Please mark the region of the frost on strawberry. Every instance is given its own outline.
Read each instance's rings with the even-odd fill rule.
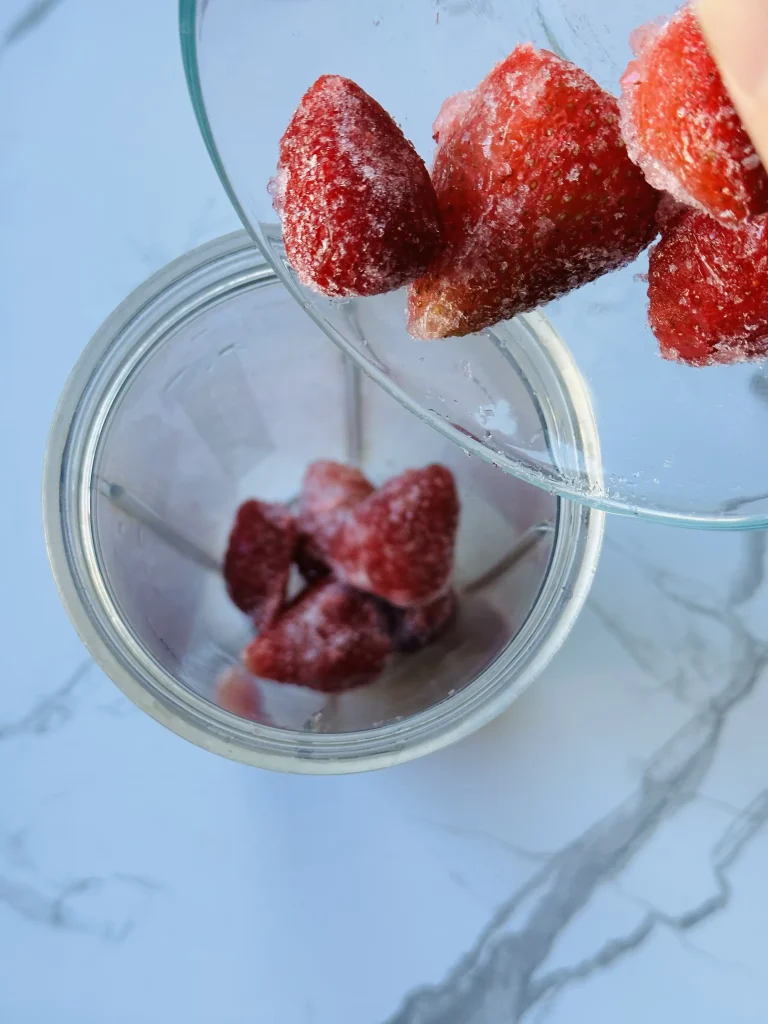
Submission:
[[[680,207],[662,221],[662,237],[649,256],[649,319],[664,358],[694,366],[735,363],[768,357],[768,216],[734,227],[725,226],[698,210]]]
[[[277,175],[270,184],[274,206],[281,219],[287,259],[304,285],[329,296],[369,296],[395,290],[425,271],[440,243],[440,226],[434,189],[423,161],[387,112],[355,83],[340,76],[324,75],[305,94],[281,140]]]
[[[337,527],[342,515],[374,492],[374,487],[359,469],[326,459],[311,463],[305,473],[299,498],[298,520],[301,531],[314,541],[316,547],[321,553]]]
[[[416,337],[426,339],[469,334],[547,302],[633,260],[656,235],[655,212],[659,197],[629,158],[620,133],[617,103],[582,70],[552,54],[526,45],[519,46],[472,91],[449,99],[443,107],[434,126],[437,148],[432,175],[443,224],[444,247],[427,273],[409,287],[408,330]]]
[[[328,548],[328,562],[337,577],[352,586],[401,607],[430,603],[446,591],[452,571],[455,540],[459,518],[459,501],[453,476],[447,468],[436,464],[420,469],[408,470],[389,481],[349,512]]]
[[[330,460],[320,460],[311,464],[305,473],[298,503],[298,517],[300,536],[296,551],[295,560],[304,579],[308,582],[315,582],[331,573],[325,556],[330,543],[349,510],[373,493],[375,488],[359,469]]]
[[[622,76],[621,127],[631,157],[642,169],[648,181],[657,188],[666,191],[680,201],[732,225],[768,211],[768,176],[729,96],[691,6],[686,6],[670,19],[637,29],[631,40],[636,56]]]
[[[339,692],[370,681],[384,668],[393,647],[375,600],[332,580],[326,580],[309,587],[281,614],[272,626],[257,637],[243,653],[243,662],[248,671],[261,678],[304,686],[325,692]]]

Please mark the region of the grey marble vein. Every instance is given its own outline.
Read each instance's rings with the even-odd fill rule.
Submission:
[[[480,839],[498,847],[505,852],[525,861],[541,864],[551,860],[552,854],[544,851],[534,850],[512,843],[497,835],[480,829],[462,827],[448,823],[435,821],[422,817],[413,819],[433,829],[457,836]]]
[[[536,16],[544,33],[551,51],[563,59],[568,59],[566,54],[543,12],[541,3],[536,3]]]
[[[750,391],[764,404],[768,405],[768,374],[763,370],[758,370],[752,377],[750,381]]]
[[[16,881],[0,876],[0,902],[30,921],[59,930],[88,933],[114,943],[122,942],[135,927],[137,912],[161,889],[156,883],[141,876],[117,873],[107,877],[86,877],[67,883],[50,893],[28,883]],[[89,901],[95,904],[94,909],[89,909]]]
[[[661,682],[653,656],[652,648],[645,639],[633,633],[622,620],[617,617],[605,607],[595,597],[590,597],[587,608],[592,614],[596,616],[603,626],[613,637],[624,651],[641,671],[651,677]]]
[[[765,531],[755,531],[746,535],[741,567],[732,580],[729,603],[737,606],[748,602],[757,592],[765,580],[765,570],[766,550],[768,535]]]
[[[716,892],[693,907],[677,915],[667,914],[648,904],[648,912],[638,925],[624,936],[609,939],[597,953],[571,966],[552,971],[534,987],[534,1001],[538,1002],[543,997],[559,993],[571,983],[585,979],[594,973],[610,966],[621,957],[637,949],[657,927],[663,926],[675,932],[685,933],[727,907],[733,893],[728,872],[751,841],[768,823],[768,791],[762,791],[728,827],[713,849],[710,858],[712,872],[716,883]]]
[[[0,845],[0,857],[6,867],[0,875],[0,905],[33,922],[61,930],[88,933],[111,942],[122,942],[135,927],[139,914],[160,888],[153,880],[127,873],[117,873],[104,877],[88,876],[53,887],[38,880],[36,866],[27,849],[28,827],[6,835]],[[75,714],[91,682],[89,676],[96,663],[87,658],[54,691],[44,696],[25,714],[14,722],[0,723],[0,741],[20,737],[44,735],[64,726]],[[98,709],[108,712],[108,705]]]
[[[719,510],[724,513],[732,513],[742,511],[747,505],[765,502],[768,497],[768,492],[760,493],[729,499],[724,502],[720,505]]]
[[[34,0],[9,27],[4,33],[0,50],[5,49],[17,43],[42,24],[42,23],[63,0]]]
[[[768,667],[768,646],[753,636],[741,621],[733,595],[718,607],[690,595],[700,590],[692,581],[679,580],[665,570],[648,565],[647,576],[664,599],[696,619],[718,622],[729,631],[731,651],[723,683],[694,715],[648,762],[635,793],[557,853],[499,908],[471,948],[440,984],[410,993],[388,1024],[493,1024],[522,1022],[531,1011],[540,1011],[571,984],[586,979],[640,948],[657,928],[665,926],[683,934],[727,907],[732,893],[727,871],[768,821],[768,791],[761,792],[737,818],[709,853],[716,894],[672,917],[652,907],[628,933],[609,938],[595,954],[574,964],[546,971],[546,963],[557,940],[603,885],[612,883],[669,819],[696,799],[709,772],[730,713],[753,693]]]
[[[75,712],[79,698],[88,683],[88,676],[95,663],[90,658],[83,661],[57,689],[43,697],[32,709],[15,722],[0,723],[0,741],[13,737],[24,735],[31,735],[47,733],[65,724]]]
[[[702,697],[702,670],[709,660],[705,636],[689,624],[684,637],[684,644],[670,645],[669,640],[659,642],[641,634],[628,624],[626,616],[620,618],[594,595],[589,598],[587,608],[629,657],[642,674],[648,678],[658,691],[665,690],[684,705],[694,708],[700,707],[707,694]],[[680,646],[684,646],[684,657],[680,657]],[[668,664],[673,656],[673,665]]]

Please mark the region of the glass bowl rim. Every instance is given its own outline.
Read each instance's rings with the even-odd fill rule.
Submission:
[[[321,330],[387,392],[444,435],[462,447],[467,447],[466,441],[452,425],[411,399],[374,366],[365,364],[353,347],[336,331],[301,300],[301,296],[288,274],[275,265],[267,248],[253,230],[232,186],[216,143],[205,103],[199,69],[197,41],[198,13],[201,7],[204,11],[210,0],[179,0],[179,29],[182,60],[187,86],[198,127],[219,180],[241,223],[282,283]],[[565,480],[543,479],[541,471],[534,470],[512,457],[502,456],[478,442],[472,449],[482,460],[503,466],[504,471],[573,501],[607,512],[676,527],[717,531],[764,529],[768,526],[768,513],[746,514],[743,509],[750,501],[763,499],[764,495],[743,498],[716,513],[696,512],[680,512],[660,507],[636,506],[607,494],[597,495]]]

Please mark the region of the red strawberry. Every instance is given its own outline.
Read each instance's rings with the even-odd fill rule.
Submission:
[[[529,44],[517,47],[473,92],[447,101],[434,126],[438,146],[432,175],[444,227],[445,250],[426,274],[409,287],[408,330],[416,337],[427,339],[472,333],[531,309],[632,261],[654,238],[658,196],[630,160],[620,135],[617,103],[584,72],[546,50],[538,52]]]
[[[662,226],[662,238],[650,253],[649,274],[650,322],[664,358],[696,366],[732,363],[768,357],[768,216],[736,227],[726,227],[700,211],[681,207]]]
[[[297,538],[296,521],[283,506],[248,500],[238,510],[225,557],[223,572],[229,594],[234,603],[244,612],[252,616],[257,629],[264,628],[279,611],[284,599]]]
[[[243,661],[249,671],[262,678],[305,686],[325,692],[338,692],[369,681],[382,670],[392,649],[391,641],[384,629],[381,615],[374,601],[334,581],[322,581],[309,587],[282,613],[271,627],[256,638],[244,652]]]
[[[374,491],[374,487],[358,469],[332,461],[317,461],[309,466],[305,474],[299,499],[299,525],[302,532],[295,558],[301,573],[308,582],[314,582],[328,575],[330,571],[323,554],[339,525],[344,514]]]
[[[220,674],[216,681],[215,694],[216,703],[224,709],[240,717],[255,721],[264,721],[265,717],[262,707],[261,698],[254,678],[241,666],[231,666]]]
[[[331,461],[318,461],[311,464],[305,472],[299,499],[299,526],[303,533],[316,540],[317,544],[322,548],[336,528],[340,515],[356,505],[374,492],[374,487],[357,468]]]
[[[636,31],[631,40],[636,56],[622,76],[622,128],[631,158],[642,168],[650,184],[667,191],[680,201],[694,206],[731,225],[768,211],[768,177],[732,103],[703,36],[693,8],[687,5],[666,23],[652,24]]]
[[[404,609],[392,609],[391,632],[394,649],[402,653],[411,653],[419,651],[430,644],[450,623],[456,611],[456,596],[453,590],[449,591],[428,604]]]
[[[355,83],[340,76],[324,75],[307,91],[281,140],[277,178],[271,183],[275,208],[281,217],[287,258],[304,285],[330,296],[375,295],[394,290],[423,273],[435,254],[441,237],[435,194],[424,163],[387,112]]]
[[[423,469],[407,471],[390,481],[355,507],[346,515],[327,549],[328,561],[336,575],[347,583],[401,607],[428,603],[443,593],[448,585],[452,569],[454,546],[459,516],[459,502],[453,475],[441,465],[432,465]]]

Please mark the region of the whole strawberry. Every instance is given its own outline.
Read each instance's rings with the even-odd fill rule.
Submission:
[[[243,662],[248,671],[261,678],[304,686],[325,692],[338,692],[369,681],[383,669],[392,650],[391,641],[384,627],[383,618],[374,600],[332,580],[325,580],[310,586],[282,612],[271,627],[258,636],[243,653]]]
[[[374,492],[374,487],[359,469],[330,460],[320,460],[311,464],[305,472],[298,503],[298,520],[301,533],[295,559],[301,573],[308,582],[314,582],[328,575],[330,571],[323,554],[333,536],[339,527],[346,512]]]
[[[344,464],[327,460],[313,462],[306,470],[302,484],[299,500],[298,520],[301,531],[319,542],[326,541],[334,531],[340,515],[347,511],[374,492],[374,487],[360,470]]]
[[[271,184],[275,208],[280,215],[287,259],[304,285],[329,296],[371,296],[396,289],[423,273],[436,253],[440,238],[440,226],[434,189],[423,161],[386,111],[357,84],[341,76],[326,75],[318,79],[302,99],[281,140],[277,175]]]
[[[348,512],[323,553],[336,576],[348,584],[400,607],[426,604],[441,596],[448,587],[452,571],[455,540],[459,518],[459,501],[453,476],[447,468],[434,464],[421,469],[409,470],[392,479]]]
[[[237,512],[224,561],[223,572],[229,595],[238,608],[251,616],[257,629],[269,624],[281,608],[285,594],[297,540],[297,530],[294,518],[283,505],[250,500],[242,504]]]
[[[633,260],[656,235],[655,212],[659,197],[629,158],[620,134],[617,102],[580,69],[549,52],[527,44],[518,47],[487,76],[473,92],[448,99],[434,126],[437,149],[432,175],[443,224],[444,249],[427,273],[409,287],[408,330],[416,337],[426,339],[469,334],[547,302]]]
[[[690,4],[665,23],[652,24],[633,33],[632,41],[636,56],[622,76],[622,129],[631,158],[639,165],[652,185],[728,224],[735,224],[768,211],[768,176],[728,94]]]
[[[733,363],[768,357],[768,216],[734,227],[725,226],[698,210],[681,207],[663,221],[661,241],[651,250],[649,265],[649,319],[664,358],[694,366]]]

